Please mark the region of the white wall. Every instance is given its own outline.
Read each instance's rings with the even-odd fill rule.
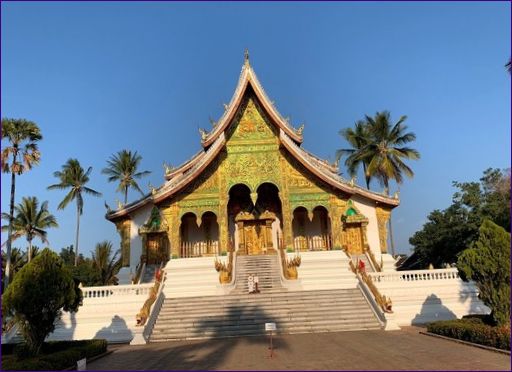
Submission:
[[[373,253],[377,261],[380,262],[381,256],[381,251],[377,219],[375,207],[374,202],[366,200],[363,198],[355,195],[351,198],[354,202],[355,206],[368,220],[368,224],[366,228],[367,239],[370,249]]]
[[[130,236],[131,236],[130,247],[130,267],[134,273],[135,269],[139,262],[142,254],[142,237],[138,234],[138,230],[148,219],[152,210],[153,206],[152,204],[148,204],[130,215],[131,219]]]

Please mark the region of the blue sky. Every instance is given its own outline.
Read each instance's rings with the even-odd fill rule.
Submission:
[[[210,128],[208,117],[218,119],[234,91],[243,60],[243,49],[249,48],[252,63],[258,77],[283,116],[289,116],[294,125],[306,123],[303,148],[332,161],[336,149],[347,146],[336,132],[369,114],[388,109],[395,120],[407,114],[409,129],[417,134],[415,146],[423,157],[410,164],[416,175],[400,186],[401,205],[393,213],[397,251],[409,253],[409,237],[423,225],[430,210],[449,206],[453,192],[452,181],[476,181],[487,167],[510,167],[510,75],[503,69],[510,56],[510,2],[434,3],[152,3],[1,3],[1,116],[35,120],[45,137],[40,145],[42,159],[39,167],[17,179],[16,201],[30,194],[48,202],[61,227],[49,231],[50,244],[56,251],[74,242],[75,209],[72,205],[62,212],[56,209],[65,193],[45,189],[57,180],[51,175],[70,157],[78,158],[84,167],[94,167],[89,186],[103,193],[103,198],[86,197],[81,226],[80,250],[87,255],[103,239],[120,242],[113,225],[104,219],[104,199],[113,207],[122,197],[100,172],[111,154],[126,147],[143,155],[142,168],[153,173],[139,184],[148,191],[147,184],[160,185],[163,181],[163,161],[177,166],[201,149],[198,127]],[[8,211],[10,178],[2,174],[1,211]],[[138,196],[131,191],[130,201]],[[14,245],[25,247],[25,241]]]

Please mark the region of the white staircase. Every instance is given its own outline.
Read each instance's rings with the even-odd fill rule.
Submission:
[[[248,277],[252,274],[258,276],[258,288],[262,293],[279,292],[286,290],[281,286],[281,278],[279,268],[278,255],[260,255],[258,256],[237,256],[237,262],[235,284],[235,288],[229,293],[234,294],[248,294]]]
[[[164,302],[149,341],[158,342],[173,340],[261,335],[265,334],[265,322],[276,322],[278,334],[325,332],[374,329],[380,329],[380,325],[360,291],[355,288],[317,291],[280,292],[253,294],[231,294],[223,296],[176,298],[167,298]]]
[[[339,250],[323,251],[301,252],[301,265],[297,268],[298,274],[298,280],[300,284],[299,288],[303,290],[345,289],[356,288],[358,282],[354,273],[350,270],[349,259],[343,251]],[[287,253],[289,259],[294,257],[296,253]]]

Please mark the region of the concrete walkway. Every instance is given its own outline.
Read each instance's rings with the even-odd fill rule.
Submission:
[[[275,352],[273,358],[269,358],[268,337],[253,337],[156,343],[142,346],[111,346],[115,351],[111,354],[87,365],[87,370],[511,370],[510,356],[419,334],[418,329],[411,328],[399,331],[369,331],[289,335],[274,337]]]

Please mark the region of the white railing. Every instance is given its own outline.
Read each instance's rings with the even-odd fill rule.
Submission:
[[[388,272],[381,272],[367,273],[374,282],[403,282],[426,281],[433,281],[450,280],[459,279],[459,274],[457,268],[451,268],[447,269],[419,270]]]
[[[331,247],[331,239],[329,235],[323,235],[319,236],[302,236],[294,237],[293,244],[294,242],[294,248],[296,251],[317,250],[329,250]]]
[[[148,284],[128,285],[107,286],[89,287],[82,287],[83,298],[103,298],[116,296],[147,296],[153,286],[153,283],[146,283]]]
[[[216,240],[207,240],[209,241],[187,242],[181,242],[181,257],[184,258],[196,257],[207,256],[220,255],[219,246],[219,242]]]

